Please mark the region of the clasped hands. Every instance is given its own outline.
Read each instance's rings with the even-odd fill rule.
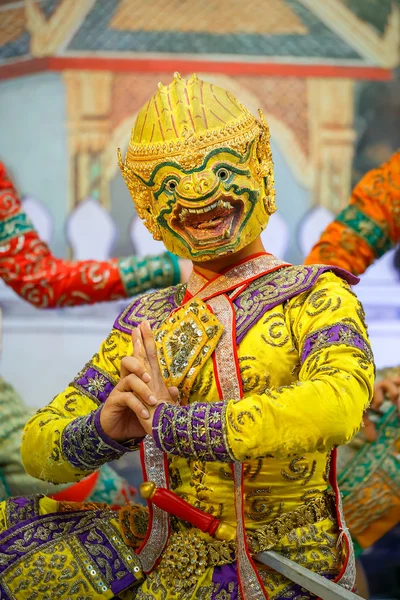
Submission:
[[[161,373],[158,359],[156,346],[149,323],[145,321],[139,327],[134,329],[132,333],[133,355],[122,358],[120,373],[120,380],[108,397],[102,408],[100,416],[100,424],[105,434],[118,443],[122,443],[135,438],[140,438],[148,434],[152,435],[152,426],[154,414],[157,406],[161,403],[169,403],[176,404],[180,394],[176,387],[167,387]]]

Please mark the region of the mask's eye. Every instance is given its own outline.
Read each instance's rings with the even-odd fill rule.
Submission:
[[[169,179],[165,184],[165,189],[170,192],[174,192],[178,184],[178,182],[174,179]]]
[[[230,173],[228,169],[224,167],[223,167],[219,169],[218,168],[217,174],[216,172],[218,178],[222,181],[225,181],[229,179]]]

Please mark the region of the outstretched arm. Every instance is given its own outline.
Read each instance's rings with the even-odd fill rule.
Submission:
[[[400,152],[396,152],[388,162],[368,172],[354,188],[349,204],[325,230],[305,261],[306,264],[329,264],[343,268],[357,275],[362,274],[376,259],[380,257],[393,247],[400,239]]]
[[[179,260],[170,253],[139,259],[133,256],[105,261],[70,261],[54,257],[45,243],[40,239],[29,218],[23,210],[17,193],[3,165],[0,162],[0,277],[21,297],[38,308],[51,308],[59,306],[69,306],[108,301],[136,295],[152,288],[162,288],[178,283],[181,278],[181,269]]]

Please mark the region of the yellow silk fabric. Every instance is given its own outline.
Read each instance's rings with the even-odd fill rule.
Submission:
[[[245,336],[237,349],[245,397],[239,401],[227,401],[226,426],[228,444],[235,458],[245,463],[244,492],[244,510],[247,529],[257,529],[282,514],[297,508],[310,498],[321,495],[328,487],[327,478],[329,452],[334,446],[348,442],[361,426],[363,412],[372,397],[374,370],[372,359],[350,343],[340,342],[331,343],[323,336],[302,365],[300,359],[306,338],[319,329],[341,323],[350,326],[366,340],[367,336],[361,306],[347,284],[330,272],[321,276],[312,289],[267,312]],[[74,387],[70,386],[27,423],[22,448],[23,463],[31,475],[57,482],[74,481],[88,474],[74,469],[62,456],[60,439],[63,429],[71,420],[96,408],[96,403]],[[170,462],[170,477],[172,489],[192,504],[231,523],[236,524],[232,475],[229,464],[186,459],[172,456]],[[342,560],[341,553],[336,549],[337,531],[331,520],[327,519],[313,526],[300,528],[285,537],[276,549],[286,549],[290,557],[315,570],[324,571],[337,570]],[[117,381],[121,358],[133,352],[129,335],[113,330],[91,362]],[[211,358],[209,358],[194,384],[189,398],[190,402],[219,401]],[[282,590],[287,583],[280,579],[274,592]]]

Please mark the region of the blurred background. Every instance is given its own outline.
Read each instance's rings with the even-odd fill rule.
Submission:
[[[124,154],[137,111],[154,92],[159,81],[168,84],[175,70],[186,76],[193,72],[231,91],[254,112],[261,107],[271,127],[278,209],[263,237],[267,250],[293,263],[301,262],[328,222],[347,204],[352,187],[368,169],[378,166],[400,147],[400,0],[113,0],[0,0],[0,155],[24,200],[24,207],[55,255],[83,259],[160,252],[160,243],[153,241],[138,219],[118,168],[116,152],[119,146]],[[40,312],[17,298],[12,291],[0,285],[0,305],[3,311],[1,372],[31,406],[43,406],[69,382],[95,351],[124,303]],[[392,251],[364,275],[356,291],[365,306],[378,368],[400,364],[400,285]],[[375,597],[400,597],[399,539],[394,532],[364,558]],[[123,466],[128,477],[132,465]]]

